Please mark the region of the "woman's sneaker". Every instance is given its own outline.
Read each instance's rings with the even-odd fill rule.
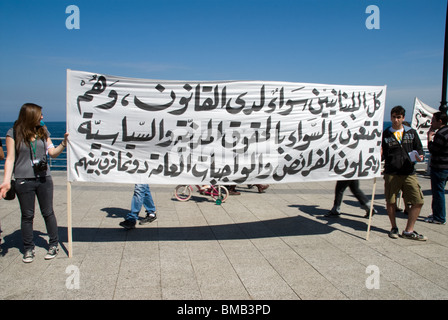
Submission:
[[[35,254],[34,250],[30,249],[24,253],[22,260],[25,263],[30,263],[34,261]]]
[[[54,258],[58,255],[58,252],[59,250],[57,246],[51,246],[48,251],[44,258],[46,260],[50,260]]]

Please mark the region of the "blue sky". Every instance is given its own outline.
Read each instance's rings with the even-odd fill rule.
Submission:
[[[389,111],[394,105],[401,104],[407,109],[410,120],[415,96],[437,110],[441,97],[444,35],[447,1],[443,0],[240,0],[143,0],[93,0],[87,1],[39,0],[0,0],[0,121],[15,121],[21,104],[34,101],[44,107],[45,121],[63,121],[66,117],[66,68],[127,77],[170,80],[249,80],[282,81],[351,85],[387,85],[386,111],[385,120],[389,119]],[[66,29],[66,19],[71,15],[65,12],[69,4],[79,7],[80,29]],[[365,11],[370,4],[379,7],[379,29],[370,30],[365,26],[370,14]]]

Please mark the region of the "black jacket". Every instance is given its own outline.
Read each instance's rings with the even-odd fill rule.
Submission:
[[[428,149],[431,154],[431,168],[438,170],[448,170],[448,126],[444,126],[437,131],[434,137],[433,142],[428,142]]]
[[[404,126],[403,138],[401,144],[400,144],[388,127],[385,131],[384,129],[382,140],[382,155],[385,162],[384,171],[385,174],[405,175],[415,174],[415,167],[409,156],[409,152],[416,150],[420,155],[424,155],[422,144],[416,131],[410,127]]]

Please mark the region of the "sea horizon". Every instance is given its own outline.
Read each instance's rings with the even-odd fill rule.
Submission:
[[[64,134],[66,131],[66,121],[46,121],[45,123],[52,137],[57,138],[63,138]],[[4,139],[8,130],[13,126],[14,122],[14,121],[10,122],[0,122],[0,136],[3,140]]]

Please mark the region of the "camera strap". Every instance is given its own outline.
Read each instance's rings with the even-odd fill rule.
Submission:
[[[36,135],[34,142],[33,144],[33,141],[30,141],[30,157],[32,164],[33,162],[33,160],[37,160],[38,159],[37,156],[37,137]],[[44,140],[42,140],[44,148],[45,150],[45,144]],[[44,157],[42,160],[45,160],[46,158],[45,154]]]
[[[30,155],[32,160],[35,159],[37,159],[36,153],[37,143],[37,136],[36,136],[34,141],[34,145],[32,140],[31,142],[30,140]],[[32,153],[31,155],[31,151],[32,149]],[[34,153],[34,157],[33,159],[33,155]]]

